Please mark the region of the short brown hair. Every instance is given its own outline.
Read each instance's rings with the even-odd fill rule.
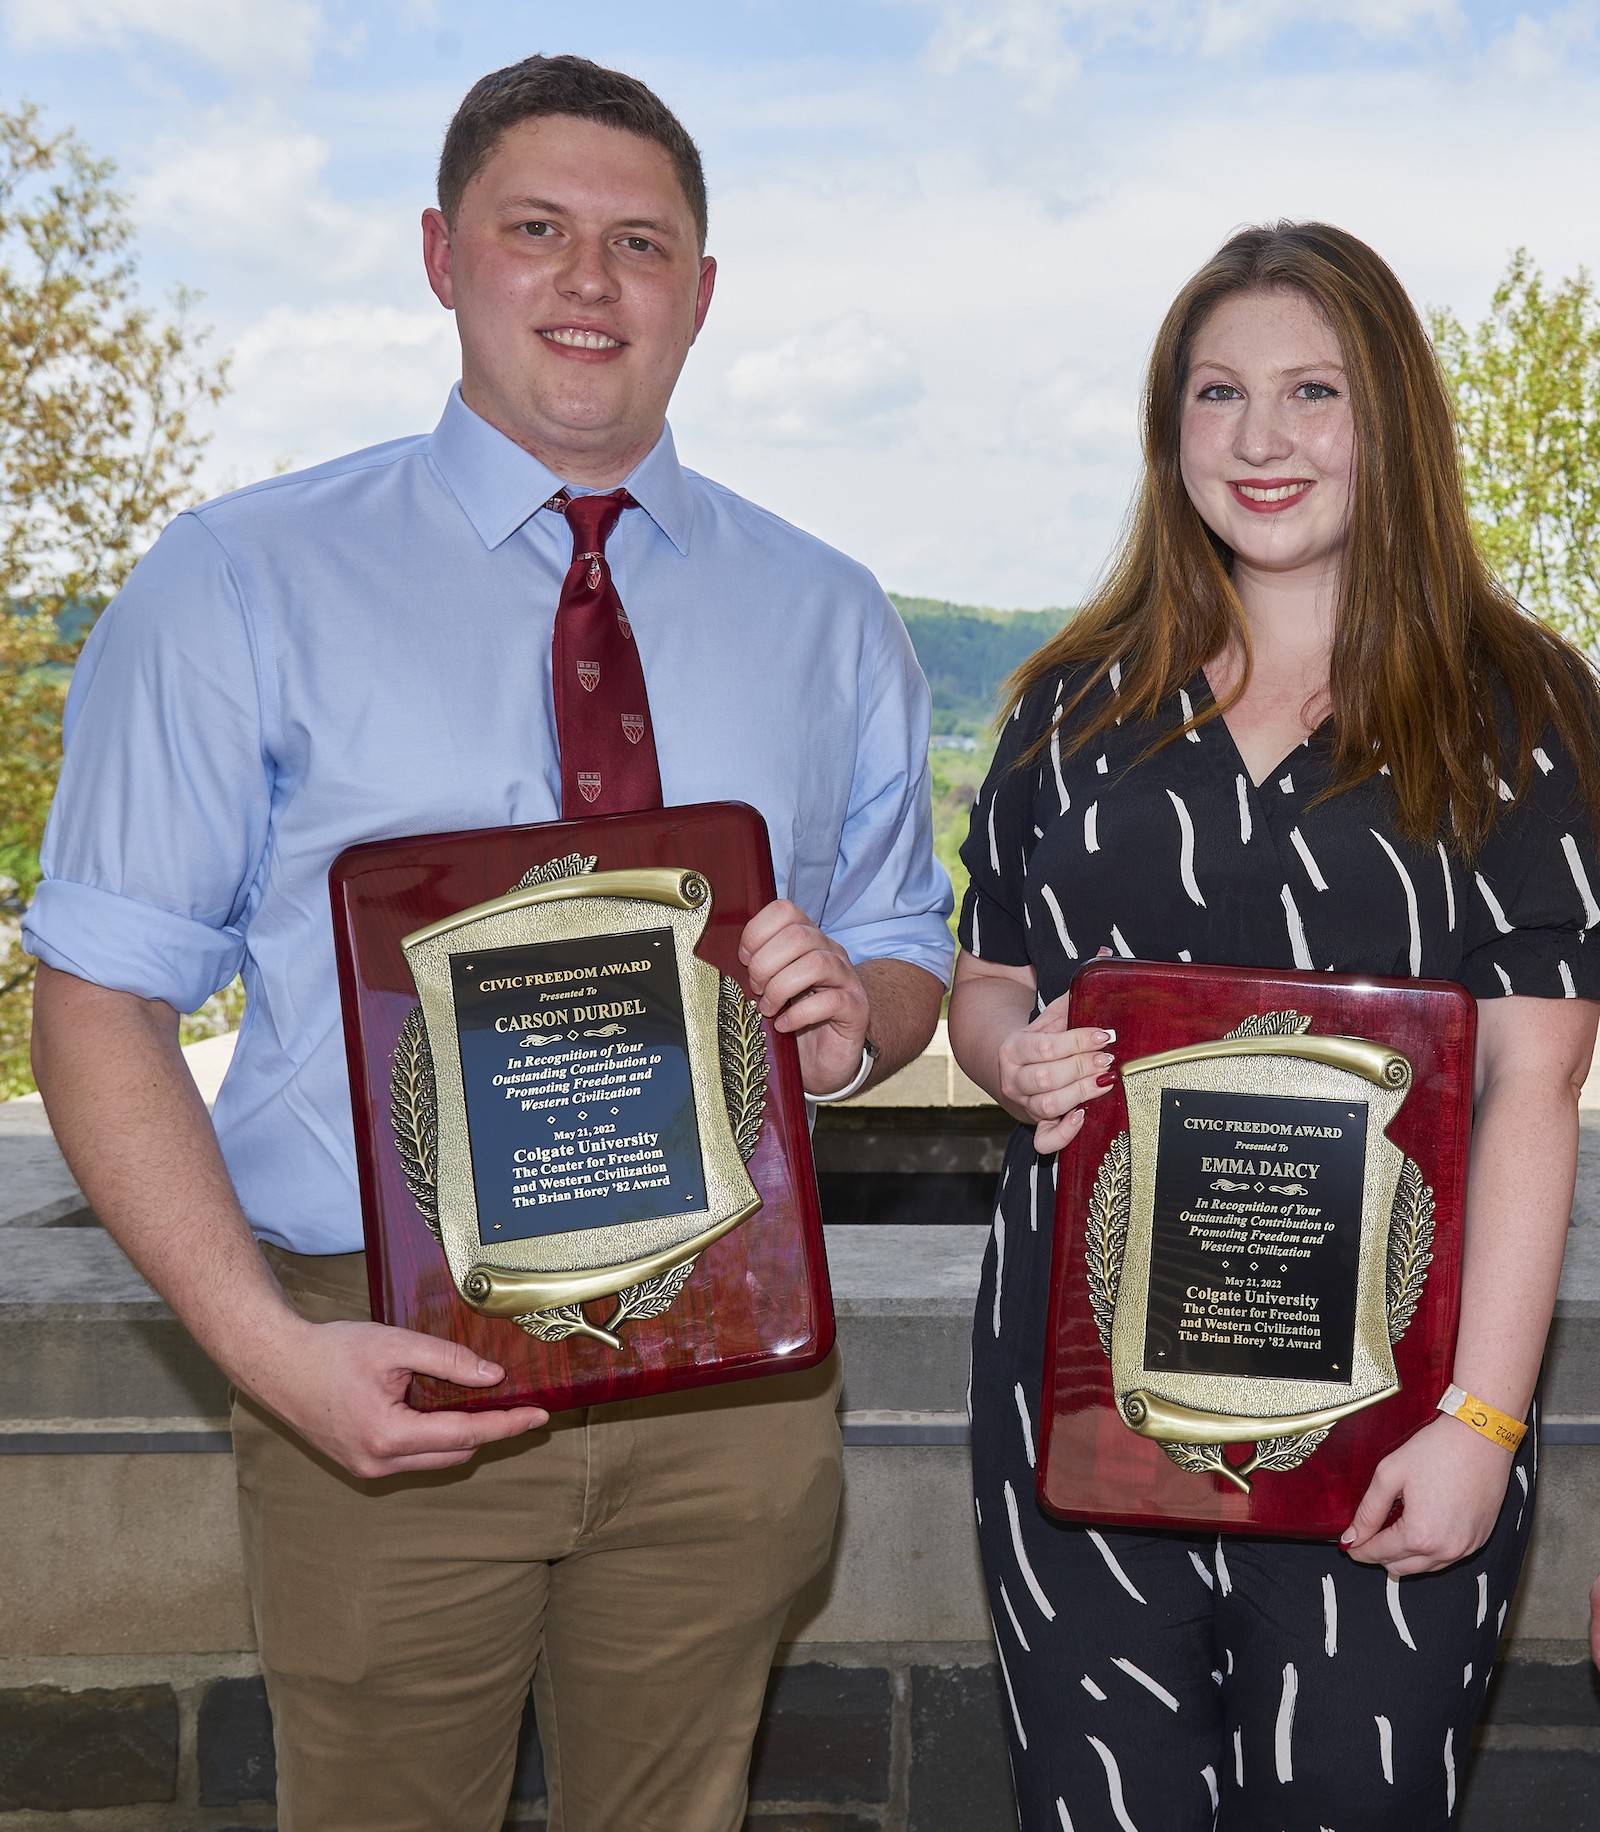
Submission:
[[[453,222],[465,188],[489,159],[504,132],[524,120],[560,115],[596,122],[652,141],[668,153],[693,216],[702,250],[707,236],[708,215],[706,186],[698,148],[673,112],[640,80],[579,57],[535,55],[480,78],[460,103],[446,132],[437,175],[438,204],[447,221]]]

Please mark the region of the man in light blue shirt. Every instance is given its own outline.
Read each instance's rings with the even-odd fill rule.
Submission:
[[[452,124],[423,238],[430,285],[459,322],[464,370],[435,430],[254,486],[181,517],[163,534],[85,645],[67,707],[65,760],[26,938],[41,962],[35,1061],[56,1132],[96,1211],[242,1393],[235,1417],[246,1561],[276,1727],[283,1831],[500,1827],[523,1697],[536,1664],[554,1827],[735,1832],[767,1667],[790,1599],[827,1556],[839,1479],[834,1370],[547,1419],[536,1408],[422,1416],[403,1404],[413,1371],[492,1388],[502,1373],[456,1345],[363,1321],[361,1231],[325,874],[342,847],[377,837],[558,818],[561,780],[550,681],[551,629],[572,536],[550,497],[626,486],[633,499],[606,548],[644,669],[666,804],[742,798],[766,816],[781,899],[752,921],[741,948],[764,1011],[797,1038],[807,1090],[821,1096],[853,1081],[875,1042],[880,1077],[927,1044],[949,963],[949,884],[931,856],[926,690],[899,619],[865,570],[679,464],[663,413],[713,293],[697,153],[675,118],[639,83],[574,59],[532,59],[477,84]],[[248,1012],[211,1128],[177,1053],[176,1020],[242,971]]]

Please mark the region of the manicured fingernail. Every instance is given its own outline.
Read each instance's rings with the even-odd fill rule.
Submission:
[[[1114,1071],[1108,1071],[1096,1077],[1096,1087],[1109,1088],[1115,1084],[1117,1077]]]
[[[1355,1535],[1353,1530],[1346,1530],[1340,1537],[1340,1545],[1347,1546],[1353,1543],[1355,1539]]]
[[[1108,1044],[1116,1040],[1117,1033],[1115,1029],[1107,1028],[1098,1031],[1098,1039],[1101,1044]]]

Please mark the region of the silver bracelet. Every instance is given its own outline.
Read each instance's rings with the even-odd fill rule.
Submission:
[[[848,1098],[858,1092],[868,1078],[879,1055],[877,1047],[870,1038],[864,1038],[861,1061],[855,1073],[849,1082],[835,1091],[819,1094],[807,1094],[806,1099],[813,1105],[831,1104]]]

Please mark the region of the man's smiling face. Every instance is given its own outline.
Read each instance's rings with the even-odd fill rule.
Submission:
[[[657,441],[674,384],[710,304],[716,263],[701,255],[696,222],[667,151],[649,139],[569,115],[528,119],[507,130],[463,192],[452,226],[432,208],[423,215],[424,251],[430,283],[441,303],[455,311],[462,348],[462,392],[466,404],[567,480],[599,488],[618,482]]]

